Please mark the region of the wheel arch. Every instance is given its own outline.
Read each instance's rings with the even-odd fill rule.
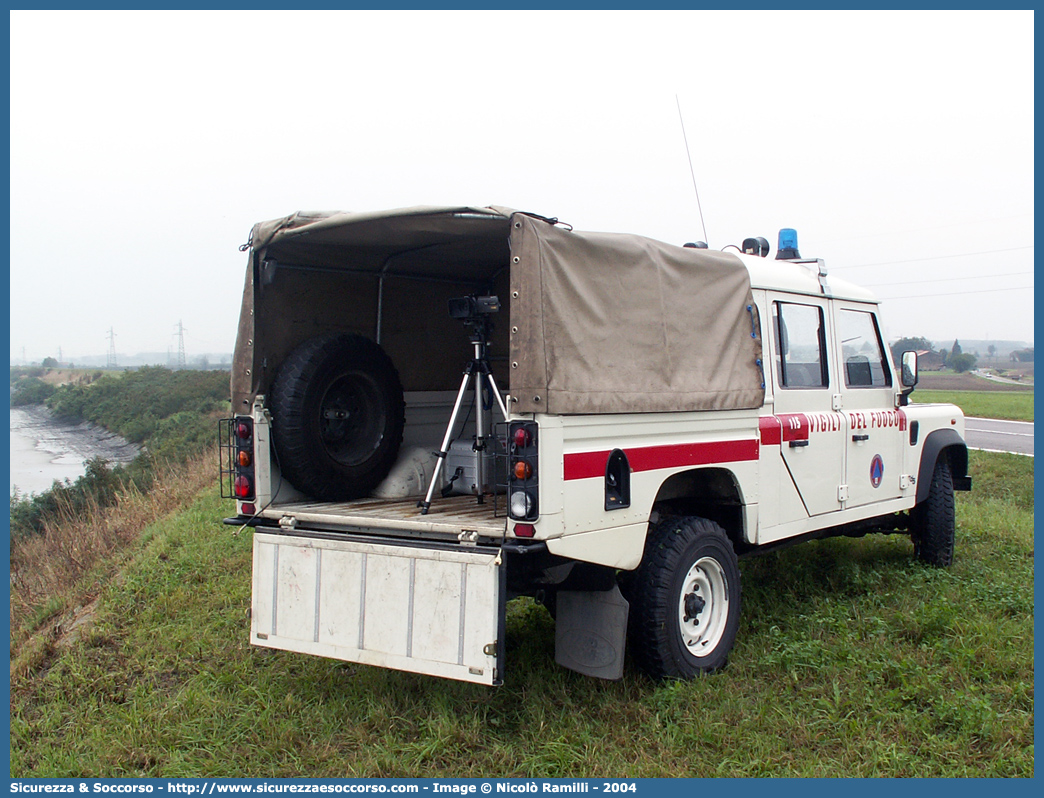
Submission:
[[[658,490],[652,506],[654,512],[706,518],[720,524],[735,547],[742,547],[744,538],[744,500],[740,481],[732,470],[718,465],[691,469],[673,474],[664,480]]]
[[[916,501],[918,505],[927,499],[935,465],[939,457],[943,456],[948,459],[952,476],[956,480],[968,477],[968,451],[966,443],[954,429],[940,429],[932,432],[926,437],[922,448],[918,470]]]

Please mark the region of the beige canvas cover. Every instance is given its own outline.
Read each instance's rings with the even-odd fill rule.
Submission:
[[[234,411],[247,412],[255,394],[266,391],[283,359],[296,345],[315,335],[344,330],[377,339],[395,363],[406,391],[455,390],[471,350],[463,326],[447,314],[449,297],[492,290],[502,299],[491,349],[497,382],[514,397],[517,412],[612,413],[753,408],[762,405],[761,348],[747,269],[731,254],[678,247],[635,235],[575,232],[540,217],[500,207],[415,208],[375,213],[300,213],[254,226],[232,376]]]
[[[727,253],[674,246],[633,235],[573,232],[518,213],[512,219],[511,390],[520,411],[570,414],[759,408],[764,398],[760,342],[747,270],[737,258]]]

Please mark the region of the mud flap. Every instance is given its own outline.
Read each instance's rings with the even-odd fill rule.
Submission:
[[[501,684],[503,676],[504,624],[506,595],[503,559],[497,549],[405,545],[296,534],[258,533],[254,533],[251,644],[489,685]]]
[[[556,661],[562,666],[589,676],[610,680],[622,679],[629,604],[616,585],[609,591],[559,591],[556,601]]]

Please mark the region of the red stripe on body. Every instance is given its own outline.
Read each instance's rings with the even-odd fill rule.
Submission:
[[[632,471],[636,472],[670,468],[755,460],[759,458],[759,443],[756,439],[746,440],[677,444],[631,448],[625,450]],[[567,454],[564,458],[564,480],[571,480],[604,477],[610,451]]]
[[[808,417],[804,414],[780,414],[776,416],[781,423],[782,429],[782,441],[805,440],[809,440],[810,425]]]
[[[782,429],[780,419],[775,416],[764,416],[759,418],[759,426],[760,440],[762,445],[781,445],[782,437]]]

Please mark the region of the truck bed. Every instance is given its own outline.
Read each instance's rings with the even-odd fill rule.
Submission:
[[[476,532],[483,537],[502,537],[506,531],[506,512],[505,497],[486,496],[484,504],[478,504],[475,496],[456,495],[443,498],[435,497],[427,515],[422,515],[416,497],[407,499],[365,499],[342,503],[309,501],[273,504],[259,515],[277,522],[286,516],[294,516],[299,526],[348,531],[384,531],[458,536],[462,532]]]

